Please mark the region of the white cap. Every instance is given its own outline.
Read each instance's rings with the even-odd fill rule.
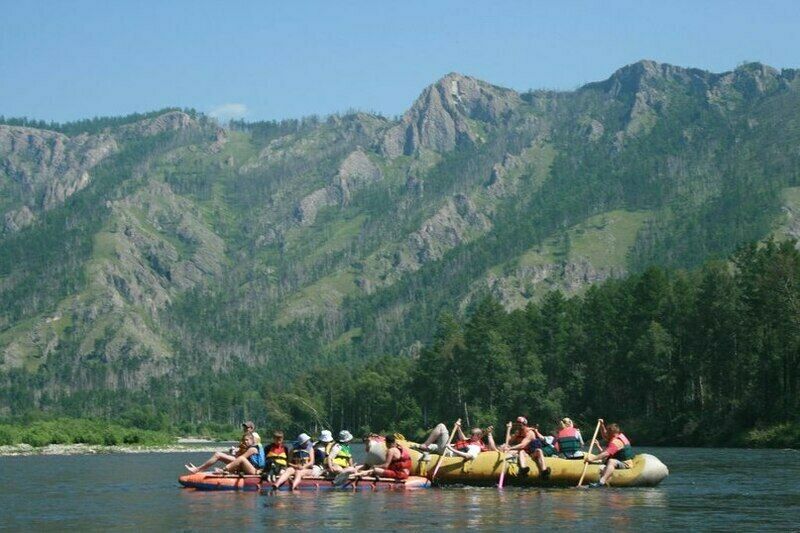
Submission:
[[[302,445],[310,440],[311,440],[311,438],[308,434],[304,433],[302,433],[297,437],[297,442]]]
[[[325,443],[328,443],[333,441],[333,437],[331,431],[329,430],[322,430],[320,433],[318,441]]]
[[[348,442],[352,440],[353,438],[352,434],[347,430],[341,430],[338,436],[338,440],[341,442]]]

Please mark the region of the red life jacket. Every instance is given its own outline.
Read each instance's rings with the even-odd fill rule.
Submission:
[[[482,440],[478,441],[472,441],[468,439],[466,440],[462,440],[455,443],[453,447],[459,451],[466,452],[468,446],[480,446],[480,452],[487,451],[486,445],[484,444]]]
[[[557,433],[555,445],[556,449],[561,452],[572,454],[580,450],[580,442],[577,437],[578,431],[575,427],[565,427]]]
[[[618,449],[612,457],[621,461],[625,461],[633,459],[635,455],[629,440],[624,434],[618,433],[609,443],[609,445],[618,439],[617,447]]]
[[[389,464],[388,469],[398,472],[406,471],[410,471],[412,467],[412,463],[411,458],[407,449],[402,447],[397,446],[401,453],[400,458],[393,458]]]

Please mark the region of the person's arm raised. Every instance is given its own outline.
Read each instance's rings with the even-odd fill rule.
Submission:
[[[467,438],[463,432],[460,422],[461,421],[457,421],[455,424],[456,428],[456,435],[459,441],[467,440]]]

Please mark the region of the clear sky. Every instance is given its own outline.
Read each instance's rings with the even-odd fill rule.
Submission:
[[[645,58],[720,72],[734,68],[742,61],[760,61],[776,67],[800,67],[800,1],[526,1],[420,1],[412,0],[247,2],[82,0],[43,1],[0,0],[0,111],[2,115],[62,121],[179,106],[226,115],[243,115],[247,120],[277,119],[358,109],[392,115],[401,114],[425,86],[452,70],[522,91],[531,88],[572,89],[584,83],[606,78],[620,66]]]

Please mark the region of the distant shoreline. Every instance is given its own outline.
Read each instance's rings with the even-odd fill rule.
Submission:
[[[50,456],[118,454],[163,453],[212,452],[222,450],[234,443],[226,441],[211,441],[199,439],[178,439],[175,444],[163,445],[114,445],[110,446],[89,444],[52,444],[40,447],[36,447],[26,444],[4,445],[0,447],[0,457],[27,456],[37,456],[41,455]]]

